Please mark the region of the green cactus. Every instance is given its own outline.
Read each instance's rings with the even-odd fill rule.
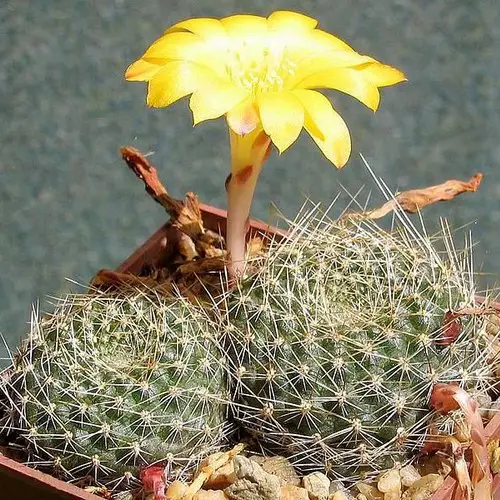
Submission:
[[[457,383],[474,392],[484,394],[492,382],[491,369],[486,362],[485,317],[480,315],[465,316],[451,324],[445,314],[474,304],[474,289],[466,258],[462,263],[450,248],[451,259],[443,259],[430,240],[410,229],[387,233],[373,223],[353,220],[342,222],[301,222],[293,228],[290,238],[272,246],[266,258],[259,263],[259,270],[226,295],[226,322],[232,362],[234,413],[236,420],[270,449],[286,454],[302,469],[324,469],[345,479],[390,467],[397,461],[406,461],[411,453],[422,446],[430,419],[434,418],[428,408],[430,392],[436,382]],[[450,339],[451,325],[458,337]],[[451,240],[447,236],[441,241],[450,246]]]
[[[446,235],[439,241],[447,251],[444,259],[431,240],[408,227],[390,234],[369,221],[350,219],[343,222],[315,221],[310,216],[291,227],[291,235],[280,242],[271,242],[268,250],[256,263],[256,271],[227,293],[212,298],[211,308],[179,297],[162,298],[152,293],[98,293],[72,296],[58,303],[53,314],[33,323],[33,329],[0,382],[0,431],[29,444],[30,461],[54,466],[71,478],[93,474],[98,480],[128,477],[141,465],[159,461],[188,465],[219,446],[233,425],[227,418],[228,401],[234,421],[257,438],[262,447],[285,454],[302,470],[323,470],[347,480],[392,466],[395,461],[406,461],[425,441],[429,422],[448,432],[453,421],[438,418],[429,411],[427,401],[436,382],[458,383],[476,396],[486,394],[493,382],[484,314],[450,316],[448,312],[474,308],[475,289],[466,252],[462,260]]]
[[[226,387],[225,362],[220,352],[214,326],[202,307],[197,307],[180,297],[167,300],[151,294],[113,295],[97,293],[74,295],[58,303],[54,313],[34,322],[29,338],[22,345],[1,387],[3,393],[0,428],[21,437],[29,446],[30,462],[51,465],[70,477],[93,476],[115,479],[136,471],[138,466],[159,461],[185,466],[220,445],[226,430]]]

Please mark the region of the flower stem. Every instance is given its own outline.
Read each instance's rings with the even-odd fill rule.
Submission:
[[[227,225],[226,236],[227,248],[230,254],[231,262],[229,270],[232,277],[239,278],[245,276],[246,260],[246,234],[248,227],[248,219],[256,185],[263,164],[271,150],[271,141],[261,128],[246,135],[239,135],[230,130],[231,162],[231,174],[226,184],[227,194]]]

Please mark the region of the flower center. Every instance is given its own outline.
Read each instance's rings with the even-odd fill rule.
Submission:
[[[286,47],[283,45],[263,45],[258,41],[255,40],[251,43],[244,41],[228,50],[226,68],[229,78],[237,85],[248,90],[254,95],[261,93],[273,92],[282,90],[287,79],[296,73],[296,63],[289,58],[286,54]]]

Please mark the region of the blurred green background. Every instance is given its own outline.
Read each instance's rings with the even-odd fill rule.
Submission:
[[[166,219],[162,211],[144,192],[142,186],[124,166],[118,155],[119,146],[131,144],[146,152],[154,152],[152,159],[172,193],[177,196],[194,189],[206,203],[225,206],[223,183],[229,169],[226,131],[222,120],[205,123],[193,129],[185,100],[168,109],[155,110],[145,107],[145,85],[124,82],[123,71],[168,26],[186,17],[252,13],[266,15],[277,9],[297,10],[319,19],[321,28],[339,35],[359,51],[405,70],[410,82],[383,91],[382,107],[375,115],[350,97],[332,93],[332,100],[349,125],[353,136],[353,156],[343,171],[335,171],[305,134],[281,157],[274,155],[264,168],[252,214],[267,220],[271,200],[289,217],[295,213],[306,197],[329,203],[342,187],[353,194],[365,184],[362,201],[373,188],[371,206],[382,200],[359,157],[360,151],[393,191],[440,183],[451,177],[465,180],[478,170],[486,175],[479,192],[425,210],[426,223],[431,233],[437,229],[439,217],[448,217],[453,228],[469,225],[456,236],[460,246],[466,231],[473,229],[476,269],[481,272],[480,285],[494,284],[500,271],[498,226],[500,221],[500,6],[498,0],[245,0],[143,0],[3,0],[0,4],[0,331],[12,347],[27,328],[32,303],[49,295],[59,295],[70,288],[66,276],[85,284],[98,268],[117,266]]]

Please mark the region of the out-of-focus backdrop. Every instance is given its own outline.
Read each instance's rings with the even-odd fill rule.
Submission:
[[[85,283],[98,268],[116,266],[166,219],[162,211],[144,192],[142,186],[124,166],[117,153],[120,146],[130,144],[150,153],[170,191],[179,197],[194,189],[206,203],[225,206],[223,183],[229,169],[226,131],[222,120],[205,123],[193,129],[186,101],[161,111],[145,107],[145,85],[124,82],[123,71],[168,26],[187,17],[225,16],[236,13],[268,14],[277,9],[297,10],[319,19],[321,28],[339,35],[359,51],[405,70],[410,82],[383,90],[382,108],[375,114],[345,95],[329,94],[351,128],[354,149],[350,162],[342,172],[335,171],[305,134],[285,155],[273,157],[264,168],[254,205],[253,216],[267,220],[271,200],[287,215],[292,217],[307,195],[314,200],[328,202],[338,193],[340,184],[353,193],[366,184],[363,200],[374,185],[358,155],[362,152],[374,170],[394,191],[430,185],[452,178],[467,179],[478,170],[486,175],[479,192],[427,209],[425,215],[430,233],[437,229],[439,216],[448,217],[453,228],[469,224],[476,242],[475,261],[482,286],[496,282],[500,269],[500,62],[500,5],[498,0],[211,0],[3,0],[0,6],[0,331],[12,348],[26,329],[32,303],[49,295],[60,295],[71,287],[66,277]],[[372,204],[382,200],[374,188]]]

